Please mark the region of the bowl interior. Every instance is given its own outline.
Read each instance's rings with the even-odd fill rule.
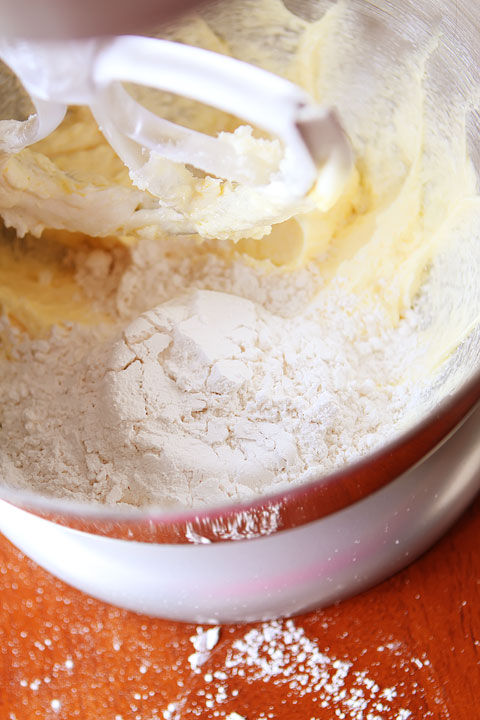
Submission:
[[[330,41],[337,44],[338,65],[322,76],[322,96],[325,102],[337,106],[346,128],[359,148],[372,138],[372,122],[376,127],[377,151],[383,154],[383,161],[408,182],[408,163],[415,164],[417,151],[429,159],[416,200],[422,204],[424,231],[434,237],[437,250],[417,299],[416,341],[408,361],[408,371],[416,384],[397,438],[388,446],[353,466],[350,474],[369,468],[434,422],[440,407],[468,409],[464,402],[466,389],[480,395],[480,199],[476,196],[456,198],[457,189],[464,185],[465,173],[480,176],[480,141],[478,104],[480,53],[480,5],[459,0],[455,5],[445,0],[424,0],[420,3],[411,0],[376,2],[356,0],[344,6],[342,28],[334,27]],[[40,499],[31,494],[2,489],[3,496],[17,503],[46,512],[82,517],[97,517],[100,523],[115,520],[141,521],[179,523],[197,517],[198,513],[117,512],[106,508],[86,507],[60,500]],[[330,0],[285,0],[286,7],[301,18],[314,21],[331,11],[333,4]],[[308,502],[308,491],[328,486],[331,480],[342,484],[345,473],[312,481],[302,488],[302,502]],[[375,105],[377,95],[389,96],[391,117],[382,119]],[[215,522],[222,514],[235,510],[222,507],[200,512],[204,522]],[[280,499],[256,503],[234,511],[248,514],[250,508],[278,507]],[[12,103],[19,118],[26,115],[24,104],[12,101],[2,114],[11,117]],[[282,494],[281,505],[301,502],[294,488]],[[405,162],[401,169],[397,165],[398,147],[405,148]],[[396,126],[398,145],[392,146],[391,122]],[[270,532],[273,526],[265,521],[259,532]],[[13,97],[12,86],[1,84],[8,89],[6,96]],[[412,139],[418,148],[410,147]]]

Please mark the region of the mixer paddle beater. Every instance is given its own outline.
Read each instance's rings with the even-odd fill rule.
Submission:
[[[170,161],[193,167],[207,175],[222,179],[236,187],[247,187],[266,197],[275,197],[278,205],[299,201],[314,189],[321,209],[329,209],[340,193],[352,168],[352,153],[349,141],[334,110],[314,104],[308,94],[293,83],[245,62],[207,50],[161,39],[141,36],[119,36],[112,39],[95,39],[45,42],[0,38],[0,58],[16,73],[31,98],[37,112],[25,121],[2,121],[1,150],[15,152],[47,136],[62,122],[68,104],[88,105],[105,136],[132,174],[132,180],[145,161],[145,153],[149,151]],[[256,149],[263,142],[251,137],[248,146],[237,133],[221,133],[215,137],[167,121],[143,107],[125,88],[123,83],[133,83],[184,96],[230,113],[267,132],[280,141],[279,152],[272,152],[270,157]],[[152,190],[147,179],[142,189]]]

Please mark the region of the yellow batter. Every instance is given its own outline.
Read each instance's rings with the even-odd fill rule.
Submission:
[[[358,296],[363,304],[381,304],[393,324],[397,323],[411,305],[443,234],[444,223],[466,198],[475,194],[475,177],[466,157],[461,114],[445,126],[444,117],[437,122],[432,103],[425,102],[424,71],[435,42],[419,39],[418,46],[406,46],[394,65],[380,67],[377,61],[371,65],[361,37],[354,35],[355,17],[348,3],[339,2],[313,23],[292,15],[278,0],[235,1],[226,4],[221,14],[214,8],[171,29],[170,37],[253,62],[300,84],[320,103],[337,106],[353,141],[357,164],[340,199],[326,213],[312,206],[311,197],[299,213],[270,228],[253,228],[250,237],[234,232],[218,246],[217,252],[263,266],[266,270],[287,272],[310,262],[318,263],[324,290],[335,285]],[[103,320],[76,286],[66,250],[84,244],[129,246],[151,232],[166,233],[156,213],[156,197],[134,186],[125,167],[103,137],[87,108],[71,108],[62,126],[47,139],[15,155],[0,157],[0,212],[6,225],[15,229],[18,235],[39,238],[22,244],[8,236],[0,242],[0,306],[32,334],[40,335],[55,323],[72,320],[88,324]],[[189,170],[150,157],[137,176],[137,181],[157,166],[165,188],[165,177],[171,172],[177,187],[195,196],[189,207],[200,234],[210,238],[218,218],[210,213],[211,202],[231,190],[213,178],[193,178]],[[142,100],[162,116],[210,134],[234,131],[242,122],[216,110],[164,94],[145,93]],[[227,203],[233,223],[243,209]],[[364,72],[364,84],[360,87],[354,73]]]

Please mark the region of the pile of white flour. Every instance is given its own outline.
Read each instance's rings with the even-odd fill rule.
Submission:
[[[114,324],[100,328],[55,328],[48,339],[32,341],[2,319],[2,331],[11,333],[11,361],[3,363],[0,381],[0,475],[12,485],[37,490],[43,494],[111,504],[140,506],[191,507],[233,500],[244,500],[310,479],[353,460],[392,437],[405,410],[411,389],[404,377],[405,356],[415,353],[415,324],[413,315],[393,332],[380,313],[363,312],[337,288],[318,294],[318,274],[313,267],[287,274],[264,273],[239,261],[229,261],[188,239],[171,240],[145,239],[131,252],[112,254],[100,250],[73,255],[79,284],[115,318]]]

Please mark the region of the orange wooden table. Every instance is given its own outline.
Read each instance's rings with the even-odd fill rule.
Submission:
[[[221,627],[217,644],[199,657],[190,638],[208,629],[143,617],[102,604],[64,585],[33,564],[1,537],[0,542],[0,720],[182,720],[227,718],[233,711],[248,720],[419,720],[424,718],[474,720],[480,717],[480,499],[438,545],[413,565],[376,588],[338,606],[290,620],[256,625]]]

